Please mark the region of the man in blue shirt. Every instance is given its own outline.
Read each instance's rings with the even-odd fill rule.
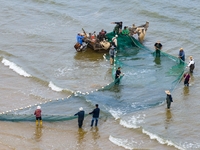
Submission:
[[[179,56],[178,57],[183,61],[185,61],[185,54],[182,47],[181,49],[180,47]]]
[[[76,38],[77,38],[77,43],[81,44],[81,46],[83,42],[83,38],[84,38],[79,32]]]

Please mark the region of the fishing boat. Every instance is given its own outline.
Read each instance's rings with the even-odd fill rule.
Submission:
[[[75,44],[74,47],[78,52],[80,52],[86,49],[87,47],[90,48],[95,51],[100,52],[108,52],[111,46],[112,38],[116,36],[114,32],[112,32],[105,34],[105,37],[100,37],[100,34],[96,36],[95,31],[93,34],[89,33],[86,33],[84,29],[82,28],[83,33],[80,34],[83,36],[84,36],[83,41],[84,41],[82,45],[81,45],[78,43]],[[120,41],[124,41],[127,37],[128,36],[128,40],[136,34],[138,35],[137,40],[141,43],[143,43],[144,38],[147,30],[149,26],[149,22],[147,20],[146,23],[142,25],[138,26],[135,26],[135,24],[132,25],[132,27],[128,28],[129,32],[129,35],[126,35],[119,34],[117,40],[120,45]]]
[[[81,45],[78,43],[75,44],[74,47],[78,52],[83,51],[86,47],[90,48],[95,51],[102,52],[108,52],[111,45],[109,41],[107,40],[105,39],[107,38],[102,38],[102,39],[95,35],[95,33],[92,34],[90,33],[87,34],[83,28],[82,31],[83,29],[83,33],[80,34],[85,37],[83,39],[84,42],[83,43],[85,44]]]

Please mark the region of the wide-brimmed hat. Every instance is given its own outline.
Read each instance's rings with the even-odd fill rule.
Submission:
[[[180,48],[180,50],[183,50],[183,48]]]
[[[165,93],[169,95],[170,95],[170,91],[168,90],[166,90]]]
[[[83,109],[84,108],[80,107],[79,110],[82,111]]]
[[[37,109],[41,109],[41,106],[37,106]]]
[[[118,35],[115,35],[115,37],[118,37]]]
[[[192,59],[193,57],[192,56],[188,57]]]

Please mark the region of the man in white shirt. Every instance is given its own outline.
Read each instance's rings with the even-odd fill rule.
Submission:
[[[112,38],[112,42],[116,48],[117,46],[117,39],[118,35],[114,35],[116,36]]]
[[[192,56],[191,57],[190,55],[189,60],[190,58],[189,63],[187,67],[191,68],[190,69],[190,73],[193,73],[194,67],[195,69],[195,64],[194,60]]]

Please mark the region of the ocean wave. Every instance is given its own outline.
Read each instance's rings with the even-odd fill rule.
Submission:
[[[51,81],[50,81],[48,86],[54,91],[59,92],[61,92],[63,89],[57,86]]]
[[[184,148],[189,149],[200,149],[200,144],[198,143],[194,143],[186,142],[182,144]]]
[[[121,125],[127,128],[132,128],[136,129],[137,128],[141,128],[135,124],[134,123],[136,122],[128,121],[128,122],[124,120],[120,120],[120,125]]]
[[[124,112],[123,111],[119,109],[115,109],[114,111],[114,109],[110,109],[109,111],[111,114],[115,119],[116,120],[120,118],[120,116],[124,114]]]
[[[31,75],[29,74],[20,67],[18,66],[14,63],[9,61],[4,58],[3,57],[2,62],[5,66],[7,66],[14,71],[20,75],[24,76],[25,77],[31,77]]]
[[[53,91],[60,92],[67,92],[74,93],[74,91],[68,89],[64,89],[55,85],[51,80],[48,85],[48,87],[50,87]]]
[[[113,143],[126,149],[128,149],[132,150],[134,148],[130,146],[129,145],[129,141],[127,139],[123,139],[115,138],[110,135],[109,138],[109,140]]]
[[[149,132],[143,129],[142,128],[142,132],[150,137],[150,139],[154,139],[158,141],[159,143],[164,144],[171,146],[173,146],[178,149],[183,150],[185,149],[181,147],[172,142],[172,141],[164,139],[155,134]]]
[[[136,124],[138,124],[143,123],[145,118],[145,114],[141,115],[139,114],[136,116],[131,116],[133,117],[126,119],[128,120],[122,120],[121,118],[120,122],[120,126],[121,125],[127,128],[131,128],[136,129],[141,127]]]

